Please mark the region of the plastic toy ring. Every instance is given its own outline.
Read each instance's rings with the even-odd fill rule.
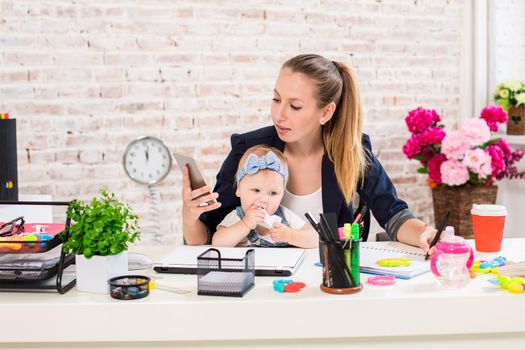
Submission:
[[[411,265],[411,260],[407,258],[385,258],[377,261],[376,264],[383,267],[392,267],[407,266]]]
[[[368,278],[367,282],[372,285],[383,286],[387,286],[396,283],[396,279],[394,276],[384,275],[379,275],[377,276],[372,276]]]

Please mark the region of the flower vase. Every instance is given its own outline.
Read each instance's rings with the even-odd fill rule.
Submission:
[[[87,258],[83,255],[75,255],[76,273],[77,280],[76,284],[77,290],[81,291],[104,294],[109,294],[109,285],[108,280],[114,277],[128,274],[128,252],[122,252],[116,255],[102,256],[95,255],[90,258]]]
[[[453,226],[455,230],[455,234],[467,239],[473,239],[473,232],[471,215],[470,211],[472,208],[473,204],[493,204],[496,202],[497,190],[497,186],[477,186],[466,185],[462,186],[457,186],[437,187],[432,190],[433,203],[434,207],[434,215],[435,225],[439,224],[447,210],[452,211],[447,222],[447,226]]]
[[[520,107],[512,106],[510,107],[508,113],[507,130],[507,134],[512,135],[525,135],[525,105],[518,106]]]

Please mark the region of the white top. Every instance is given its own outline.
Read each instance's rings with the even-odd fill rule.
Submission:
[[[303,227],[306,223],[306,221],[302,219],[297,215],[289,209],[281,205],[281,209],[289,224],[292,229],[299,229]],[[240,218],[237,214],[236,210],[233,210],[225,217],[217,227],[221,226],[228,227],[232,226],[242,220]],[[275,243],[268,234],[265,235],[260,232],[256,230],[260,237],[261,238],[271,243]],[[238,246],[245,246],[248,244],[247,239],[242,240],[244,241],[239,242]]]
[[[304,218],[304,214],[309,211],[318,222],[320,219],[319,213],[323,212],[322,195],[322,187],[319,187],[316,191],[310,194],[304,195],[296,195],[285,189],[285,191],[281,204],[287,207],[292,211],[298,215]]]

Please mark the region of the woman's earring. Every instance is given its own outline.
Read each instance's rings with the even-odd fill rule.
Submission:
[[[320,124],[322,127],[325,123],[326,122],[321,120],[320,123]]]

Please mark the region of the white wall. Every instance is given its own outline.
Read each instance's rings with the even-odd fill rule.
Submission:
[[[491,36],[489,40],[489,68],[488,103],[494,103],[493,96],[496,86],[504,80],[518,80],[525,81],[525,0],[489,0],[489,32]],[[525,180],[505,180],[499,182],[498,203],[506,205],[508,212],[505,229],[505,237],[525,237],[525,218],[522,207],[525,202]],[[509,138],[512,147],[525,149],[525,136]],[[525,160],[522,160],[517,168],[521,170],[525,169]]]

